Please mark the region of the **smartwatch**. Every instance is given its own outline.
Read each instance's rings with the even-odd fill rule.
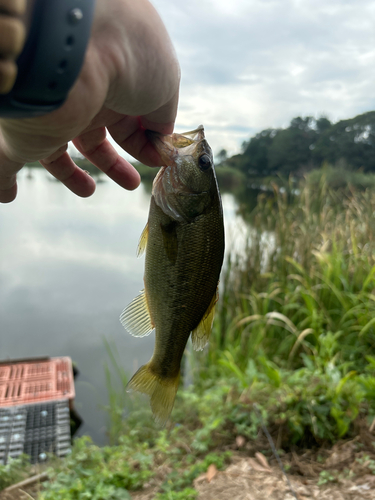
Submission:
[[[39,116],[50,112],[60,107],[66,99],[70,90],[77,78],[81,69],[90,35],[91,27],[94,14],[95,0],[35,0],[30,4],[32,9],[26,42],[23,49],[16,62],[18,69],[16,80],[12,89],[9,93],[0,96],[0,117],[9,118],[23,118]]]

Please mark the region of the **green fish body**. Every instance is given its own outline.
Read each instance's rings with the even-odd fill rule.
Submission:
[[[165,164],[154,179],[148,222],[139,241],[138,254],[146,253],[144,280],[144,290],[123,312],[120,319],[125,328],[135,336],[147,336],[155,327],[155,348],[151,360],[137,371],[128,384],[127,388],[148,394],[155,419],[161,425],[165,424],[172,410],[179,382],[181,358],[191,333],[194,350],[201,350],[207,343],[212,326],[219,278],[224,254],[224,232],[222,207],[213,164],[212,151],[204,137],[203,126],[194,131],[168,136],[153,134],[152,139]]]

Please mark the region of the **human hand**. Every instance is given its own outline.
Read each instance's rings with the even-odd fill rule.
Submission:
[[[16,58],[22,50],[25,38],[25,26],[18,17],[25,13],[26,7],[26,0],[0,0],[0,94],[8,93],[12,88],[16,78],[17,72],[17,66],[15,62]]]
[[[15,199],[17,191],[16,174],[26,162],[38,160],[47,170],[76,194],[83,197],[90,196],[95,190],[95,181],[75,164],[67,152],[67,142],[71,140],[80,152],[92,163],[125,189],[134,189],[139,185],[140,179],[138,172],[124,159],[120,156],[106,138],[106,129],[123,149],[140,161],[150,166],[161,165],[161,159],[147,138],[144,130],[149,129],[165,134],[172,133],[177,109],[179,81],[179,66],[167,32],[158,15],[148,0],[97,0],[94,23],[82,70],[64,105],[50,114],[35,118],[15,119],[0,119],[0,202],[9,202]]]

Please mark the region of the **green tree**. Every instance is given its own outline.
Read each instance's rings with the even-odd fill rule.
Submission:
[[[323,116],[317,119],[310,116],[293,118],[289,126],[284,129],[266,129],[243,143],[242,153],[226,160],[226,164],[239,169],[248,177],[255,177],[282,174],[286,176],[290,174],[299,175],[310,169],[319,167],[325,162],[335,165],[344,162],[350,167],[368,172],[375,171],[375,110],[355,117],[332,124],[329,119]]]
[[[220,163],[224,162],[227,160],[228,154],[227,156],[227,151],[224,149],[222,149],[217,155],[217,162]]]
[[[275,136],[271,145],[268,151],[268,155],[269,167],[272,172],[276,172],[288,175],[292,172],[297,172],[311,163],[311,152],[315,144],[317,137],[317,133],[314,128],[315,120],[311,117],[302,118],[298,117],[292,120],[290,125],[287,129],[279,131]]]
[[[320,135],[313,153],[314,160],[320,164],[324,160],[334,164],[341,160],[345,160],[348,165],[356,169],[362,168],[365,172],[375,171],[375,110],[346,120],[342,120],[323,131]]]
[[[266,176],[271,174],[273,170],[269,168],[268,152],[270,147],[277,132],[275,129],[267,129],[257,134],[246,143],[243,146],[243,161],[241,166],[244,173],[249,176]]]

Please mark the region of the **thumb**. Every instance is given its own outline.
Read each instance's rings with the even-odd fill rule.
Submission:
[[[141,117],[141,125],[147,129],[155,131],[165,135],[173,132],[177,112],[178,100],[178,90],[169,102],[165,104],[156,110],[148,114]]]

